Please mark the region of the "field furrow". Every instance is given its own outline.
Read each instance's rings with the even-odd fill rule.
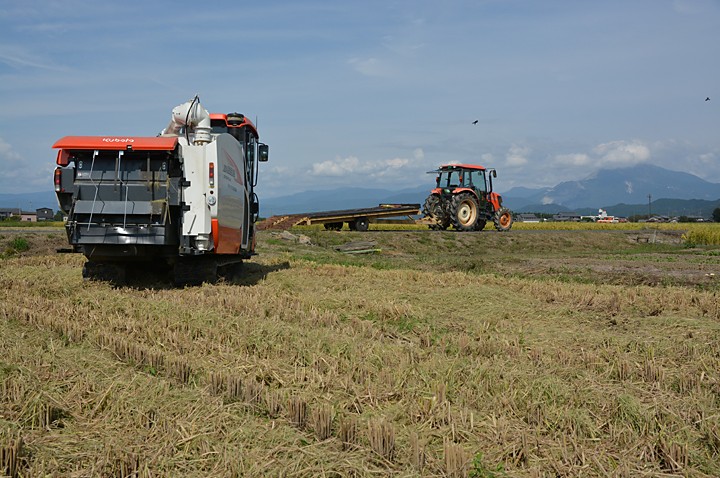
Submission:
[[[32,254],[0,260],[0,444],[6,473],[18,476],[399,476],[656,476],[660,475],[713,476],[720,474],[720,316],[717,285],[709,274],[703,283],[621,284],[598,275],[577,280],[551,272],[516,268],[554,259],[570,265],[594,260],[611,268],[631,257],[642,266],[655,262],[658,253],[714,271],[718,266],[711,249],[689,251],[681,246],[637,247],[620,234],[598,242],[573,232],[545,234],[535,253],[524,236],[475,234],[391,232],[375,234],[381,253],[350,257],[332,249],[335,244],[360,235],[315,231],[310,246],[276,240],[269,232],[261,237],[261,255],[238,283],[223,282],[178,290],[163,281],[118,286],[81,280],[82,258],[74,255]],[[479,254],[492,242],[504,241],[496,254]]]

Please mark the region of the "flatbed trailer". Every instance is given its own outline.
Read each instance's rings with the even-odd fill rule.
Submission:
[[[367,231],[370,223],[401,224],[413,224],[422,223],[423,219],[417,219],[412,217],[422,214],[420,204],[381,204],[376,207],[307,213],[271,217],[257,225],[260,229],[282,229],[300,225],[308,225],[323,224],[327,230],[341,230],[346,222],[351,230]]]

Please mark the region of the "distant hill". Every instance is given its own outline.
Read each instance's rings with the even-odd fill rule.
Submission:
[[[654,215],[659,215],[671,217],[688,216],[694,216],[706,218],[711,218],[714,209],[720,207],[720,198],[714,201],[710,201],[694,199],[687,200],[675,199],[660,199],[651,203],[649,208],[647,203],[634,205],[624,204],[619,204],[603,208],[611,215],[626,217],[637,215],[646,215],[650,212]]]
[[[516,212],[536,212],[549,213],[590,211],[586,214],[596,214],[598,208],[603,208],[610,214],[625,216],[648,213],[648,194],[652,197],[651,209],[654,214],[671,215],[698,215],[709,217],[720,198],[720,184],[709,182],[688,173],[672,171],[652,165],[645,164],[626,168],[600,170],[583,180],[562,182],[551,188],[535,188],[515,187],[503,193],[504,205]],[[260,193],[260,213],[264,218],[273,215],[368,207],[383,203],[423,203],[433,184],[424,184],[413,188],[394,190],[374,188],[344,188],[308,191],[281,197],[265,198]],[[41,192],[22,194],[0,194],[0,207],[33,210],[43,206],[58,210],[54,192],[49,190]]]
[[[672,171],[652,165],[639,165],[627,168],[601,170],[582,180],[562,182],[551,188],[535,188],[515,187],[503,193],[503,203],[513,211],[549,213],[586,211],[582,214],[596,214],[599,207],[607,210],[609,214],[627,216],[648,213],[648,193],[652,196],[651,211],[656,214],[669,215],[695,215],[710,216],[720,195],[720,184],[709,182],[691,174]],[[373,206],[382,203],[423,203],[432,185],[424,185],[397,191],[355,188],[324,191],[309,191],[289,196],[264,199],[260,198],[262,216],[303,212],[312,212],[333,209],[344,209]]]
[[[689,173],[672,171],[648,164],[643,164],[625,168],[600,170],[582,180],[562,182],[551,188],[532,189],[522,188],[512,188],[504,197],[506,203],[511,209],[519,211],[535,211],[550,204],[564,207],[575,210],[582,208],[597,208],[613,204],[647,204],[649,194],[654,199],[698,199],[713,201],[720,198],[720,184],[706,181]]]
[[[529,201],[535,201],[538,197],[543,198],[541,197],[552,188],[536,188],[514,187],[502,194],[505,202],[512,201],[519,201],[526,203]]]
[[[701,217],[710,219],[714,210],[720,206],[720,199],[713,201],[700,200],[660,199],[649,204],[619,204],[603,206],[599,208],[577,208],[571,210],[563,206],[555,205],[529,205],[513,211],[520,213],[536,213],[555,214],[559,212],[574,212],[580,215],[598,215],[598,209],[604,209],[609,215],[621,217],[656,215],[672,217],[689,216]]]

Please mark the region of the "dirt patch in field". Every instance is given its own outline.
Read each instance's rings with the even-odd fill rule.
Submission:
[[[393,267],[411,267],[418,270],[461,271],[476,273],[488,272],[541,279],[546,278],[591,283],[630,285],[664,285],[717,287],[716,283],[720,278],[720,254],[709,250],[687,248],[683,246],[682,231],[637,230],[628,232],[588,231],[516,231],[501,234],[490,231],[477,234],[423,231],[403,232],[381,231],[359,234],[344,232],[331,235],[320,233],[315,240],[319,245],[331,248],[329,240],[341,238],[351,241],[369,237],[377,242],[383,254],[365,259],[376,263],[384,259]]]
[[[305,217],[305,215],[293,214],[295,215],[287,215],[273,216],[259,222],[255,225],[258,231],[267,230],[288,230]]]
[[[643,244],[682,244],[685,231],[677,230],[640,230],[626,233],[626,236],[629,242],[634,243]]]
[[[684,262],[671,257],[659,256],[657,262],[632,260],[592,258],[545,259],[533,258],[516,263],[505,264],[500,268],[507,273],[515,273],[525,276],[554,276],[572,278],[588,282],[597,282],[630,285],[681,285],[686,286],[711,285],[720,279],[720,265],[715,262]]]

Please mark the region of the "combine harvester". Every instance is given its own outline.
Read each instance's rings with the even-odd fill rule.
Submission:
[[[168,268],[176,285],[193,285],[217,280],[218,271],[232,271],[234,267],[255,253],[255,224],[259,210],[258,199],[254,191],[258,177],[258,161],[268,161],[268,146],[261,143],[255,126],[241,114],[209,114],[201,105],[197,97],[172,109],[170,124],[156,137],[116,136],[65,136],[52,146],[58,150],[54,184],[60,208],[68,217],[65,228],[73,251],[85,254],[87,261],[83,268],[83,277],[124,283],[128,264]]]

